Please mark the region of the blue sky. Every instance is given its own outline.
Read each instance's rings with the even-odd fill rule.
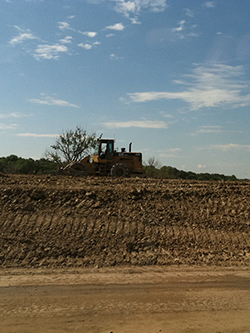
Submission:
[[[241,178],[250,178],[250,111],[250,73],[249,69],[250,53],[250,2],[246,0],[187,1],[161,0],[114,0],[110,1],[56,0],[1,0],[0,13],[0,70],[1,74],[0,89],[0,131],[1,145],[0,156],[17,155],[22,157],[39,159],[55,140],[56,136],[63,131],[80,126],[90,132],[103,133],[104,138],[115,138],[117,147],[128,147],[129,142],[133,142],[133,150],[142,152],[144,161],[153,156],[164,165],[169,165],[185,171],[233,174]]]

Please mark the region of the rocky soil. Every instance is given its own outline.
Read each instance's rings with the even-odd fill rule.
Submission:
[[[134,265],[206,265],[229,266],[250,266],[250,182],[209,182],[144,179],[139,178],[123,179],[88,177],[20,175],[6,175],[0,174],[0,267],[52,267],[100,267]]]

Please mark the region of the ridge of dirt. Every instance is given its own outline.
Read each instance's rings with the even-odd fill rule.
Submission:
[[[66,267],[93,267],[163,265],[191,265],[242,266],[249,267],[250,260],[250,182],[208,182],[173,180],[164,180],[133,178],[125,179],[88,177],[21,175],[8,175],[0,178],[0,267],[12,267],[16,268],[35,267],[61,268]]]

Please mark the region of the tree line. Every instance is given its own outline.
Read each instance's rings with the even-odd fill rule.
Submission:
[[[0,158],[0,172],[8,174],[53,174],[57,173],[58,168],[56,163],[45,158],[42,158],[38,160],[35,160],[31,158],[26,159],[15,155],[11,155],[9,156]]]
[[[61,167],[66,165],[74,160],[80,160],[86,156],[91,154],[98,140],[103,135],[100,135],[98,139],[95,132],[90,134],[81,128],[77,126],[75,130],[68,130],[59,135],[54,144],[50,146],[50,150],[45,151],[45,157],[38,160],[35,160],[31,158],[26,159],[15,155],[11,155],[6,157],[0,157],[0,172],[4,173],[27,174],[56,174]],[[230,176],[226,176],[222,174],[196,173],[189,171],[178,170],[177,168],[169,166],[162,166],[160,162],[152,156],[143,165],[145,177],[157,178],[174,179],[199,180],[217,180],[222,181],[231,180],[233,181],[238,180],[235,175]]]
[[[58,164],[54,161],[52,161],[46,158],[42,158],[38,160],[35,160],[31,158],[26,159],[15,155],[11,155],[9,156],[0,158],[0,172],[8,174],[58,174]],[[196,173],[189,171],[178,170],[177,168],[169,166],[160,166],[151,165],[147,161],[144,166],[143,165],[145,176],[152,178],[173,179],[196,180],[203,180],[234,181],[238,180],[235,175],[230,176],[226,176],[223,174],[212,173],[214,174],[206,173]]]
[[[181,179],[185,180],[214,181],[234,181],[239,180],[235,175],[227,176],[223,174],[213,173],[212,174],[208,173],[196,173],[191,171],[187,171],[179,170],[177,168],[169,166],[163,166],[159,168],[157,168],[151,165],[145,165],[144,168],[145,175],[148,177],[154,178],[169,179]]]

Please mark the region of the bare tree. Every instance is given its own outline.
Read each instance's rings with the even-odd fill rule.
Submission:
[[[90,154],[92,150],[96,145],[98,138],[96,138],[96,133],[88,134],[86,131],[77,126],[75,130],[71,130],[65,131],[56,139],[55,144],[51,145],[51,150],[45,151],[45,156],[49,159],[57,163],[57,164],[68,163],[72,161],[78,161],[82,159],[86,156]]]
[[[161,162],[154,157],[149,157],[151,158],[148,158],[144,166],[144,168],[146,176],[155,178],[158,177],[159,177],[159,169],[160,169],[162,165]]]
[[[154,157],[150,157],[150,159],[149,157],[146,163],[146,166],[153,167],[156,169],[160,169],[162,165],[161,162]]]

